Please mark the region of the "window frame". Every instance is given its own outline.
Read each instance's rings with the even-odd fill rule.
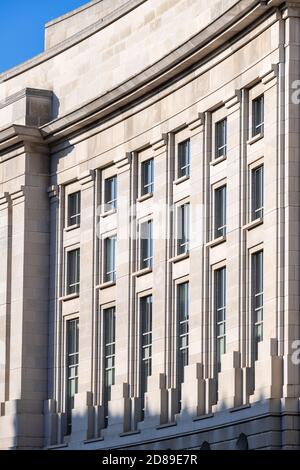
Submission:
[[[116,233],[112,233],[110,234],[103,234],[102,243],[102,257],[101,255],[102,263],[102,281],[104,284],[109,283],[115,283],[116,281],[116,268],[117,246],[117,235]],[[114,261],[114,269],[110,271],[107,271],[107,267],[108,253],[107,246],[108,240],[115,240],[114,243],[114,255],[112,258]],[[108,278],[111,277],[111,279]]]
[[[215,147],[214,158],[217,159],[224,157],[227,157],[228,143],[228,123],[227,116],[221,119],[220,119],[216,122],[215,123]],[[219,131],[221,127],[222,123],[223,125],[222,130],[223,132],[221,133],[223,138],[224,138],[224,142],[220,146],[219,143],[220,139],[220,135]]]
[[[254,363],[258,358],[258,346],[259,342],[263,341],[264,329],[264,251],[263,247],[261,247],[254,251],[250,252],[251,280],[250,292],[251,304],[251,314],[252,320],[251,324],[252,334],[252,353]],[[262,272],[261,276],[262,286],[262,291],[256,291],[257,285],[256,283],[257,279],[257,257],[262,254]],[[261,329],[261,339],[259,340],[256,339],[257,337],[256,333],[257,329]],[[261,311],[261,318],[257,322],[257,311]],[[257,299],[260,299],[260,306],[256,306],[257,304]]]
[[[145,196],[149,196],[153,194],[154,192],[154,157],[150,157],[140,162],[140,195],[141,197]],[[145,169],[148,165],[150,169],[150,182],[145,183]],[[150,188],[150,190],[147,189]]]
[[[148,379],[152,374],[153,341],[153,296],[152,292],[150,293],[142,293],[138,296],[139,322],[139,387],[139,395],[141,399],[141,420],[145,419],[144,418],[145,406],[145,394],[148,390]],[[150,322],[151,330],[144,330],[142,303],[149,298],[151,298]],[[144,356],[144,352],[148,347],[150,350],[150,355],[145,360]],[[150,342],[144,344],[144,338],[150,336]],[[151,363],[149,367],[148,361]],[[147,303],[145,310],[147,310]],[[147,365],[145,367],[146,361]]]
[[[81,192],[82,191],[79,190],[71,192],[67,195],[67,228],[71,228],[75,226],[80,226],[81,220]],[[71,198],[75,197],[76,195],[77,197],[77,204],[76,202],[75,206],[77,209],[74,214],[70,214],[71,210]],[[75,219],[74,223],[71,219]]]
[[[250,169],[251,199],[250,213],[251,221],[254,221],[264,217],[264,162],[260,162],[254,166],[251,166]],[[262,175],[260,179],[261,188],[260,193],[261,193],[260,200],[261,198],[261,203],[259,207],[257,207],[256,191],[257,185],[256,174],[258,171],[262,171]]]
[[[190,250],[191,236],[191,206],[189,200],[183,200],[185,201],[180,201],[176,204],[175,208],[176,212],[175,223],[176,224],[175,231],[175,256],[185,255],[189,254]],[[188,206],[187,217],[184,210]],[[183,213],[186,216],[182,217]]]
[[[190,138],[186,138],[177,144],[177,179],[184,178],[184,177],[189,178],[190,176],[191,154],[191,140]],[[182,150],[184,146],[188,148],[187,157],[185,152],[185,162],[184,166],[182,160],[183,154]]]
[[[251,122],[252,130],[252,137],[255,137],[260,135],[264,135],[265,115],[265,104],[264,93],[260,93],[260,94],[252,99],[252,124]],[[257,119],[256,105],[258,102],[262,102],[262,107],[260,113],[259,113],[262,120],[259,123]]]
[[[214,240],[222,237],[226,237],[227,231],[227,180],[223,181],[218,183],[218,184],[213,186],[212,191],[213,189],[213,235],[212,239]],[[217,193],[218,195],[222,189],[223,191],[225,187],[225,199],[222,204],[222,212],[223,216],[222,219],[225,219],[225,223],[219,226],[218,222],[220,210],[219,212]]]
[[[70,435],[72,430],[72,411],[74,408],[74,402],[75,396],[78,392],[79,365],[79,352],[80,354],[79,345],[79,316],[73,317],[71,316],[70,318],[64,317],[65,335],[65,406],[67,421],[67,435]],[[69,324],[76,322],[76,335],[74,343],[77,347],[77,351],[69,354]],[[69,393],[71,380],[74,381],[75,379],[75,390],[74,394]],[[69,364],[69,359],[70,355],[77,356],[77,361],[73,364]],[[75,369],[75,375],[69,373],[71,367]]]
[[[227,270],[226,265],[216,267],[213,271],[213,277],[214,275],[213,283],[214,293],[213,291],[214,303],[214,313],[215,345],[215,367],[217,373],[221,372],[221,359],[222,355],[226,353],[226,340],[227,304]],[[219,286],[219,282],[221,282],[221,285],[224,290],[222,297],[222,306],[219,302],[218,290]],[[219,340],[224,340],[223,352],[221,352],[220,343],[222,342]],[[223,325],[223,333],[219,335],[219,327]],[[219,320],[219,313],[221,310],[223,313],[221,322]],[[221,272],[225,273],[222,279],[220,281],[219,276]]]
[[[69,247],[65,249],[65,294],[66,296],[75,295],[79,295],[80,293],[80,248],[78,245],[76,246]],[[79,253],[76,258],[75,263],[75,273],[74,278],[75,282],[70,283],[71,274],[70,271],[70,255],[75,252]],[[71,291],[70,287],[74,287],[75,285],[75,290],[71,292]]]
[[[153,218],[150,218],[146,220],[139,221],[138,225],[139,235],[139,240],[138,261],[138,265],[140,270],[149,269],[153,269],[153,245],[154,247],[153,240]],[[143,228],[146,224],[147,228],[146,233],[148,238],[142,238],[143,233]],[[144,253],[144,247],[146,244],[146,253]],[[144,254],[148,255],[144,259]],[[148,252],[149,249],[149,254]]]

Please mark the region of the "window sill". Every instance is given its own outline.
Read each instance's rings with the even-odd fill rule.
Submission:
[[[177,255],[169,260],[170,263],[176,263],[186,259],[189,258],[190,255],[188,251],[187,253],[182,253],[184,254]]]
[[[152,268],[146,268],[142,269],[133,273],[133,276],[136,277],[140,277],[144,275],[148,274],[152,272]]]
[[[47,450],[53,450],[57,449],[64,448],[68,447],[68,443],[62,443],[64,444],[51,445],[47,447]]]
[[[222,236],[220,237],[219,237],[211,241],[206,244],[206,247],[211,248],[209,247],[214,247],[223,243],[226,242],[226,236]]]
[[[130,431],[121,433],[119,436],[122,437],[126,437],[128,436],[140,434],[142,432],[139,430],[133,430],[135,431]]]
[[[59,300],[64,302],[67,301],[72,300],[78,298],[79,298],[79,293],[76,293],[72,294],[68,294],[59,298]]]
[[[230,414],[231,413],[241,411],[245,409],[251,408],[251,405],[250,404],[247,404],[243,405],[229,409]]]
[[[258,226],[262,225],[263,223],[263,218],[258,218],[243,226],[243,229],[246,230],[250,231],[251,230]]]
[[[181,183],[190,179],[190,176],[189,175],[185,175],[183,176],[179,178],[178,178],[174,181],[173,182],[174,185],[179,185]]]
[[[117,211],[117,209],[111,209],[111,210],[104,212],[100,214],[100,217],[103,218],[110,216],[116,213]]]
[[[227,159],[227,155],[223,155],[221,156],[216,158],[209,163],[211,164],[209,165],[214,166],[226,160]]]
[[[87,439],[83,441],[83,444],[88,444],[96,442],[100,442],[104,440],[104,438],[103,437],[99,437],[97,438]]]
[[[65,227],[64,231],[67,232],[71,232],[69,231],[75,230],[79,228],[80,228],[80,224],[75,224]]]
[[[157,430],[171,427],[177,426],[177,423],[175,422],[171,422],[169,423],[168,423],[157,426],[156,427]]]
[[[148,193],[137,198],[137,202],[142,202],[153,197],[153,193],[151,192],[152,193]]]
[[[205,415],[199,416],[197,416],[193,418],[193,420],[194,422],[203,420],[208,419],[214,417],[214,414],[212,413],[210,413]]]
[[[250,138],[247,142],[248,145],[251,145],[255,143],[263,138],[264,138],[264,134],[263,133],[259,133],[261,134],[258,134]]]
[[[102,284],[96,286],[96,289],[102,290],[116,285],[116,281],[106,281],[108,282],[100,283]]]

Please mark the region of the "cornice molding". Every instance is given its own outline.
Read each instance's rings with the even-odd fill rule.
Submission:
[[[19,144],[28,142],[31,143],[36,143],[46,145],[43,138],[42,134],[39,128],[21,125],[14,124],[4,129],[0,130],[0,152],[1,152],[11,147]]]
[[[278,5],[277,1],[272,1],[267,4],[265,2],[249,0],[241,0],[225,13],[212,22],[209,27],[201,31],[195,36],[159,61],[115,88],[108,91],[99,97],[84,104],[80,107],[46,125],[41,128],[47,142],[51,143],[57,141],[77,132],[81,129],[90,125],[94,122],[104,118],[137,100],[178,76],[185,70],[193,67],[203,59],[210,55],[222,45],[249,26],[262,16],[275,11]]]

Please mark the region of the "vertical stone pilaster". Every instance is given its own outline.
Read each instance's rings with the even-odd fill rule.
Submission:
[[[70,446],[74,442],[82,441],[94,437],[94,414],[92,389],[93,375],[93,340],[95,333],[95,324],[94,320],[95,314],[94,296],[95,276],[94,256],[95,248],[95,183],[95,172],[91,170],[84,173],[78,178],[81,188],[81,211],[80,234],[80,288],[79,321],[80,328],[79,339],[79,373],[78,392],[75,396],[75,404],[72,414],[72,433],[70,437]]]

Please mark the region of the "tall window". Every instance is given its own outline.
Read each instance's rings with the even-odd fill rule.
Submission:
[[[115,307],[114,307],[103,310],[104,341],[104,387],[103,394],[104,398],[103,403],[104,407],[105,427],[107,426],[108,422],[108,404],[111,399],[111,388],[115,383],[115,328],[116,320]]]
[[[215,128],[215,158],[221,157],[227,155],[227,120],[226,118],[216,123]]]
[[[80,191],[73,193],[68,196],[68,226],[79,225],[80,223],[81,200],[81,195]]]
[[[149,219],[149,221],[142,223],[140,227],[141,228],[140,233],[140,265],[141,269],[152,268],[153,254],[153,221]]]
[[[177,211],[177,255],[183,254],[189,252],[190,234],[190,203],[186,203],[178,207]]]
[[[215,238],[221,237],[226,235],[226,199],[226,185],[223,186],[215,190]]]
[[[252,135],[254,136],[265,133],[264,132],[264,96],[262,95],[252,101]]]
[[[252,170],[252,221],[263,217],[264,209],[264,169],[263,165],[259,166],[259,167]]]
[[[113,176],[113,177],[105,179],[104,186],[104,190],[105,194],[104,197],[105,207],[105,211],[108,211],[113,210],[117,208],[117,176]]]
[[[178,148],[178,178],[191,175],[190,174],[190,139],[188,139],[183,142],[179,143]]]
[[[80,284],[80,248],[67,252],[67,295],[75,294],[79,294]]]
[[[215,272],[215,307],[216,329],[216,357],[217,371],[220,372],[221,368],[221,357],[226,351],[226,268],[224,267]]]
[[[149,295],[140,299],[140,323],[141,327],[140,332],[141,337],[140,342],[141,347],[140,356],[141,357],[140,374],[141,379],[140,386],[141,400],[142,420],[144,416],[144,411],[145,403],[144,398],[148,388],[148,378],[152,373],[152,295]]]
[[[117,240],[116,236],[111,236],[113,237],[109,237],[104,240],[104,282],[114,282],[116,279],[116,240]]]
[[[263,251],[260,251],[252,255],[252,301],[253,327],[254,349],[254,359],[257,360],[258,358],[258,343],[263,340]]]
[[[181,402],[181,385],[184,381],[184,368],[189,362],[189,283],[185,282],[177,285],[177,326],[178,332],[177,345],[177,375],[179,395],[179,402]]]
[[[141,195],[144,195],[153,193],[154,187],[154,159],[150,159],[141,163]]]
[[[66,403],[67,425],[67,434],[71,434],[72,422],[72,410],[74,407],[74,399],[75,395],[78,391],[78,378],[79,356],[79,320],[77,319],[67,321],[67,343],[66,347],[67,355],[66,361],[67,371],[67,387],[66,385],[67,392]]]

